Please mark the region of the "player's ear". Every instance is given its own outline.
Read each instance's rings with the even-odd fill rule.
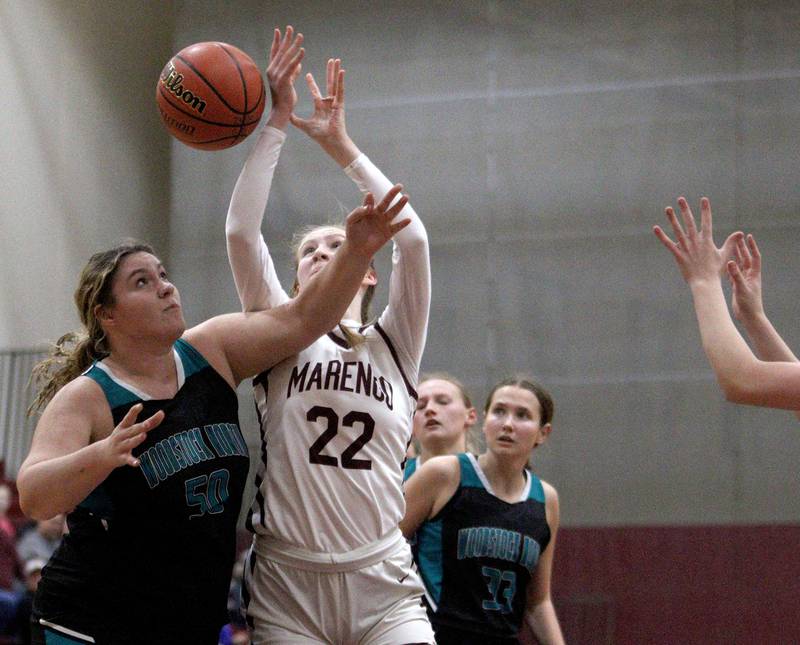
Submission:
[[[377,273],[374,268],[370,267],[365,276],[362,282],[362,286],[375,286],[378,280]]]
[[[548,423],[543,426],[540,429],[534,445],[534,449],[535,448],[545,443],[547,439],[552,431],[552,427],[551,423]]]
[[[94,307],[93,312],[94,317],[102,324],[106,324],[113,323],[114,319],[113,311],[109,306],[99,304]]]
[[[474,426],[477,421],[478,417],[477,418],[477,413],[474,407],[470,407],[467,411],[467,418],[465,424],[468,428]]]

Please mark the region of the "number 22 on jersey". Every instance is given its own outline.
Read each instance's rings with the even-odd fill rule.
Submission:
[[[338,434],[340,425],[344,428],[354,428],[358,424],[362,428],[362,432],[341,454],[341,467],[346,469],[367,470],[372,470],[372,461],[368,459],[359,459],[354,456],[372,439],[375,427],[374,419],[368,413],[355,411],[351,411],[340,420],[338,415],[332,408],[323,406],[314,406],[307,412],[306,419],[313,423],[317,422],[324,423],[325,427],[324,431],[309,448],[309,463],[338,467],[340,463],[338,456],[322,453],[327,444]]]

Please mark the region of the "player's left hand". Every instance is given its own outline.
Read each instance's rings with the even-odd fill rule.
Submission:
[[[761,265],[761,255],[753,235],[747,234],[746,239],[740,239],[735,250],[736,260],[727,262],[727,269],[732,288],[732,307],[735,317],[742,322],[755,319],[764,314],[762,294]]]
[[[396,184],[390,189],[379,203],[375,205],[373,193],[367,193],[361,206],[352,211],[346,219],[346,236],[347,242],[360,252],[371,257],[390,239],[398,232],[407,226],[411,220],[406,218],[396,222],[392,221],[408,202],[408,195],[402,195],[397,199],[403,188],[401,184]],[[396,202],[392,204],[396,197]]]

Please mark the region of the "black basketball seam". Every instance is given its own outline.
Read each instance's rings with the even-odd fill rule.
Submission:
[[[221,44],[222,49],[230,56],[240,73],[240,78],[242,81],[243,91],[245,98],[245,110],[240,114],[249,114],[255,111],[265,99],[265,87],[262,79],[260,86],[260,90],[259,97],[254,107],[248,110],[247,107],[248,103],[247,92],[247,86],[244,80],[243,72],[237,59],[235,59],[229,50]]]
[[[235,66],[239,74],[244,98],[244,111],[242,114],[242,120],[244,120],[244,114],[247,114],[248,98],[247,85],[245,81],[243,72],[238,61],[224,45],[220,44],[219,46],[229,57]],[[239,132],[237,136],[241,135],[243,128],[240,122]]]
[[[249,121],[240,125],[217,122],[202,118],[184,109],[181,104],[177,104],[171,100],[171,93],[167,92],[163,87],[159,86],[159,90],[162,96],[171,107],[199,122],[217,126],[236,128],[257,124],[260,119]]]
[[[227,135],[217,138],[200,140],[189,138],[181,138],[182,133],[173,133],[173,136],[180,141],[190,146],[216,143],[237,138],[239,135],[235,134]]]
[[[240,116],[247,114],[247,111],[241,111],[233,108],[201,72],[190,62],[178,54],[174,58],[179,60],[196,74],[198,78],[204,82],[212,92],[216,95],[226,108],[234,114]],[[245,109],[246,107],[246,101],[245,103]]]
[[[231,59],[236,66],[239,72],[242,83],[243,92],[245,100],[245,110],[242,114],[243,116],[251,113],[257,110],[265,99],[265,89],[263,79],[260,85],[260,90],[258,99],[253,108],[249,110],[247,109],[248,103],[248,96],[247,85],[245,81],[243,71],[238,61],[226,47],[222,44],[218,45],[222,48]],[[249,133],[241,134],[247,124],[243,122],[239,134],[242,140],[247,137]],[[237,142],[232,145],[236,145]]]
[[[230,140],[235,139],[240,135],[228,135],[220,138],[214,139],[202,140],[202,141],[191,139],[181,139],[178,135],[173,134],[173,136],[181,142],[191,146],[197,146],[211,144]]]

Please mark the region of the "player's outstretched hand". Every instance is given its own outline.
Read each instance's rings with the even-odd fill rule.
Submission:
[[[678,203],[682,216],[683,226],[679,221],[672,207],[667,207],[665,211],[676,238],[675,242],[658,226],[654,226],[653,230],[656,236],[673,255],[684,279],[690,284],[696,281],[718,280],[725,270],[728,259],[732,257],[738,242],[744,234],[740,232],[735,232],[729,236],[721,247],[716,247],[713,238],[712,219],[710,203],[704,196],[701,200],[701,230],[697,229],[693,215],[685,198],[679,196]]]
[[[352,211],[346,219],[346,238],[349,244],[363,254],[372,256],[390,239],[399,231],[406,227],[411,220],[406,218],[396,222],[392,221],[408,202],[408,195],[402,195],[398,198],[403,188],[401,184],[395,184],[376,206],[372,193],[367,193],[361,206]],[[391,203],[397,198],[394,204]]]
[[[137,423],[136,419],[144,407],[140,402],[131,407],[125,416],[108,437],[102,440],[104,447],[104,451],[108,464],[113,468],[124,465],[139,466],[139,460],[133,456],[132,451],[145,440],[148,432],[159,425],[164,419],[164,412],[160,410],[142,422]]]
[[[743,322],[754,319],[764,314],[762,295],[761,264],[761,255],[753,235],[749,234],[744,238],[740,238],[735,248],[735,260],[727,262],[727,271],[732,287],[732,308],[735,316],[738,320]]]
[[[271,125],[276,125],[282,128],[286,126],[295,107],[298,99],[294,83],[302,68],[301,62],[305,52],[302,46],[304,36],[300,33],[295,33],[293,27],[288,25],[283,37],[279,28],[275,28],[266,75],[271,95],[272,105]],[[280,118],[280,123],[274,123],[276,117]]]
[[[304,119],[292,114],[291,123],[323,146],[330,145],[346,140],[347,136],[345,121],[344,86],[345,70],[341,68],[341,59],[328,59],[326,77],[326,94],[323,96],[312,74],[306,74],[306,82],[314,103],[314,112],[310,118]]]

